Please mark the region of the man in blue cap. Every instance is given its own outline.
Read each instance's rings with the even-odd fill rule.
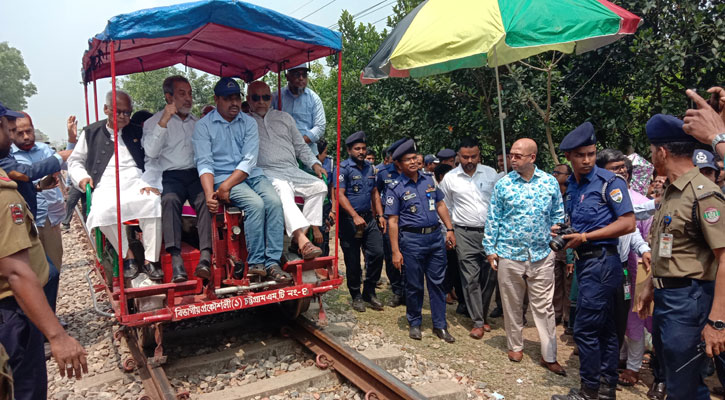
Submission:
[[[405,303],[404,290],[404,276],[405,266],[399,269],[394,266],[392,260],[392,249],[390,243],[389,233],[386,225],[387,221],[384,217],[384,210],[382,201],[389,185],[396,181],[400,174],[399,170],[394,162],[390,162],[377,169],[375,187],[373,190],[373,202],[376,213],[375,218],[383,234],[383,244],[385,267],[386,275],[390,282],[393,295],[388,302],[388,306],[392,307],[396,307]],[[399,145],[408,140],[404,138],[396,141],[386,150],[392,161],[392,155]]]
[[[430,173],[434,173],[435,167],[440,164],[440,160],[437,158],[432,154],[429,154],[424,157],[424,170]]]
[[[287,70],[285,76],[289,85],[281,89],[281,109],[279,106],[279,97],[277,92],[275,91],[272,97],[272,107],[291,114],[295,121],[298,129],[305,141],[310,147],[314,155],[318,154],[316,142],[324,136],[326,122],[323,104],[319,96],[312,90],[307,87],[309,67],[304,63]]]
[[[635,230],[635,218],[626,182],[614,173],[596,166],[596,138],[592,124],[585,122],[569,133],[562,141],[559,147],[571,164],[574,174],[568,178],[568,187],[564,197],[565,210],[570,224],[576,233],[564,235],[565,247],[573,249],[576,256],[576,275],[579,286],[579,294],[577,302],[577,315],[574,327],[574,338],[579,350],[581,389],[571,389],[568,395],[554,395],[553,400],[615,399],[618,380],[619,345],[616,333],[613,307],[618,286],[623,284],[623,274],[617,248],[618,238]],[[557,235],[560,225],[553,225],[552,233]]]
[[[451,149],[446,148],[439,151],[436,156],[439,160],[439,162],[443,164],[447,164],[454,168],[456,167],[455,159],[456,155],[455,151]]]
[[[248,254],[247,259],[249,275],[266,276],[278,282],[289,282],[293,278],[279,266],[282,253],[284,230],[284,219],[281,201],[274,188],[257,164],[259,141],[258,125],[254,118],[241,112],[241,89],[234,79],[224,77],[214,87],[216,109],[197,122],[192,138],[194,149],[194,157],[206,198],[207,207],[212,214],[216,214],[220,202],[232,204],[244,210],[244,230]],[[234,271],[234,278],[241,279],[244,275],[244,263],[240,268]]]
[[[345,142],[349,158],[340,164],[339,183],[340,187],[339,194],[340,216],[339,221],[340,241],[344,256],[347,269],[347,285],[351,295],[353,309],[359,312],[365,312],[365,302],[374,310],[383,310],[383,305],[377,298],[375,292],[376,284],[380,278],[383,260],[383,247],[382,236],[372,210],[372,197],[375,186],[375,168],[365,159],[366,153],[366,137],[364,131],[359,131],[349,136]],[[362,275],[360,254],[362,246],[367,266],[363,285],[361,293],[361,281]]]
[[[454,337],[447,331],[445,293],[443,287],[446,264],[446,247],[454,249],[456,242],[448,209],[443,201],[444,194],[435,186],[433,179],[418,170],[414,140],[410,139],[398,146],[392,156],[402,173],[394,183],[389,186],[385,196],[385,214],[388,218],[394,266],[399,269],[406,265],[405,283],[406,289],[406,315],[409,325],[409,336],[417,341],[422,339],[421,327],[422,319],[421,313],[424,293],[424,281],[427,281],[433,325],[433,334],[449,343],[455,342]],[[441,234],[439,216],[447,230],[445,240]]]
[[[720,168],[716,164],[714,159],[714,155],[710,152],[706,150],[699,149],[694,152],[692,157],[692,161],[695,166],[699,168],[701,174],[702,174],[712,181],[716,184],[720,174]]]
[[[725,200],[719,187],[693,166],[693,158],[697,161],[700,144],[683,130],[683,122],[673,116],[657,114],[648,121],[646,128],[654,167],[659,175],[665,175],[671,183],[666,187],[660,206],[655,213],[650,233],[652,252],[652,277],[643,292],[638,295],[637,306],[641,317],[648,315],[650,304],[654,298],[653,329],[653,341],[655,351],[664,367],[667,399],[710,399],[710,393],[703,379],[707,359],[701,355],[704,350],[708,356],[719,355],[725,348],[725,287],[717,281],[725,271],[725,220],[720,216],[725,210]]]

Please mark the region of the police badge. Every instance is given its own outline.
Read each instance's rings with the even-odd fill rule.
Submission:
[[[11,218],[15,224],[19,224],[17,225],[23,224],[24,220],[23,209],[21,204],[17,203],[15,204],[9,204]]]
[[[414,214],[417,212],[417,208],[416,205],[411,205],[410,208],[410,212]]]

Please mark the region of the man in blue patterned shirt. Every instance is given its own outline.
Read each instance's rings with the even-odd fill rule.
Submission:
[[[564,209],[558,183],[554,177],[536,167],[537,144],[532,140],[524,138],[515,142],[510,151],[512,172],[500,179],[495,186],[489,209],[483,244],[484,249],[493,268],[498,270],[498,279],[504,312],[504,324],[507,336],[508,356],[513,363],[521,361],[523,354],[523,318],[521,312],[524,297],[527,289],[535,324],[541,341],[542,365],[554,373],[565,376],[566,372],[556,360],[557,346],[553,303],[554,287],[554,263],[555,255],[548,246],[551,225],[564,222]]]

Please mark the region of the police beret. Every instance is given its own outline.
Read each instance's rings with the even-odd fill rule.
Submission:
[[[719,171],[719,167],[714,163],[714,157],[712,153],[706,150],[701,150],[697,149],[693,154],[692,161],[695,166],[696,166],[700,169],[707,168],[711,168],[714,170]]]
[[[408,139],[401,144],[397,146],[392,156],[395,161],[399,161],[404,155],[416,152],[415,143],[413,139]]]
[[[671,115],[661,114],[657,114],[650,118],[646,125],[646,134],[651,144],[657,145],[672,142],[696,142],[695,138],[685,133],[682,128],[683,124],[683,121]]]
[[[437,158],[432,154],[429,154],[424,157],[424,164],[429,165],[427,164],[434,163],[439,163],[439,159]]]
[[[445,149],[441,150],[435,155],[440,159],[446,159],[455,157],[456,155],[455,151],[451,149]]]
[[[364,131],[357,131],[349,136],[345,141],[346,146],[351,146],[354,144],[359,142],[364,143],[366,142],[366,137]]]
[[[392,155],[393,153],[399,145],[409,139],[406,138],[402,138],[393,143],[386,151],[388,153]]]
[[[593,125],[589,122],[585,122],[566,135],[560,144],[559,149],[562,151],[569,151],[584,146],[596,144],[596,138]]]

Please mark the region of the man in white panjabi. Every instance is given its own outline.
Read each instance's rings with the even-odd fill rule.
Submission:
[[[116,160],[114,156],[114,141],[112,92],[108,92],[104,112],[108,118],[92,124],[84,129],[73,152],[68,160],[68,168],[72,183],[84,192],[87,184],[93,189],[92,206],[86,222],[88,229],[98,227],[114,247],[124,258],[123,267],[124,278],[132,279],[139,273],[139,269],[129,248],[124,226],[121,230],[123,250],[118,251],[118,237],[116,195]],[[161,203],[158,189],[151,186],[152,179],[144,175],[144,154],[141,144],[142,128],[129,123],[132,110],[132,100],[128,94],[118,90],[116,96],[117,120],[117,129],[121,139],[118,144],[121,215],[122,222],[138,219],[139,226],[143,233],[144,261],[143,270],[151,279],[163,279],[163,273],[158,262],[161,243]]]
[[[270,180],[282,203],[284,215],[286,233],[298,247],[299,254],[305,259],[311,259],[321,255],[321,249],[313,244],[306,236],[309,226],[322,226],[322,207],[327,191],[327,186],[320,178],[326,174],[320,162],[302,138],[291,115],[271,108],[271,90],[263,81],[254,81],[248,87],[247,101],[250,105],[250,115],[257,121],[259,133],[259,148],[257,164]],[[298,168],[297,159],[315,172],[316,177]],[[301,212],[293,199],[295,195],[304,197],[304,205]]]

